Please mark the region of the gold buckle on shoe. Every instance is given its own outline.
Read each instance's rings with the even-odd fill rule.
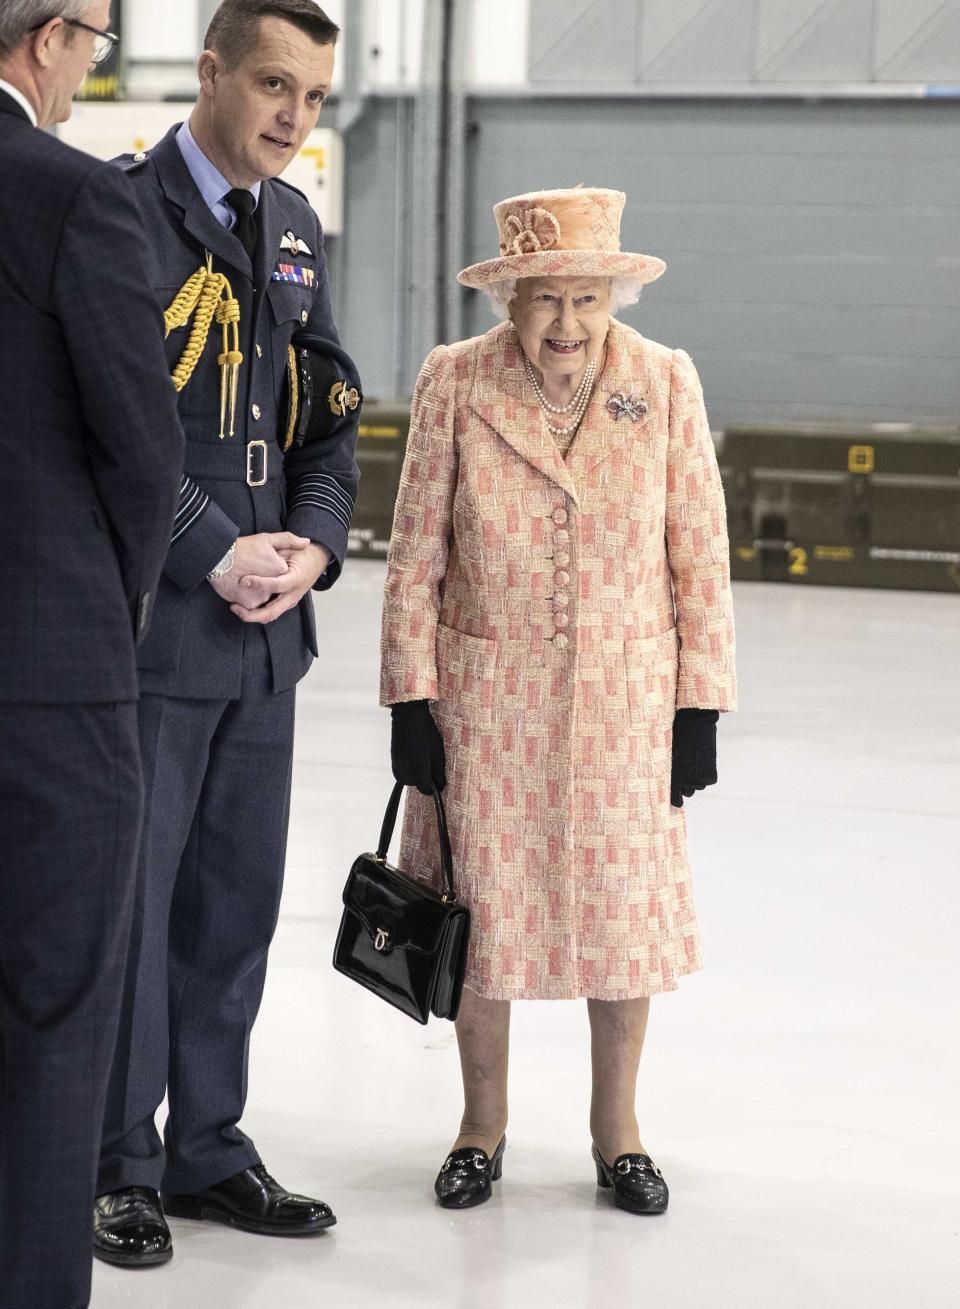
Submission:
[[[252,488],[261,487],[267,483],[268,477],[268,443],[261,439],[249,442],[247,446],[247,466],[246,481],[248,486]],[[259,479],[255,479],[253,475],[253,452],[257,449],[262,450],[262,473]]]

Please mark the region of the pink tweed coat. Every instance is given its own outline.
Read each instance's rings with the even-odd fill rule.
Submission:
[[[473,913],[467,985],[485,998],[634,998],[676,988],[678,977],[701,966],[686,846],[685,812],[670,806],[671,730],[676,707],[735,708],[734,638],[724,501],[698,377],[689,356],[654,343],[614,320],[608,336],[607,361],[583,424],[565,459],[544,424],[512,324],[429,354],[419,377],[388,562],[382,630],[381,703],[429,698],[446,745],[448,782],[445,795],[460,895]],[[404,869],[438,880],[439,868],[432,802],[409,790],[399,862]],[[645,414],[616,418],[608,404],[617,393],[646,402]]]

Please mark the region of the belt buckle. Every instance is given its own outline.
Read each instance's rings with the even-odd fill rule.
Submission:
[[[268,443],[262,439],[249,442],[247,446],[246,482],[250,488],[263,487],[268,481]],[[263,453],[262,458],[262,475],[259,479],[255,479],[252,474],[253,458],[254,449],[261,449]]]

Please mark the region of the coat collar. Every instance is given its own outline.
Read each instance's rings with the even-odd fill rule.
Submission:
[[[236,237],[218,222],[200,192],[186,164],[176,138],[180,124],[175,124],[151,153],[166,199],[183,211],[183,226],[203,247],[252,280],[261,294],[268,284],[276,264],[285,224],[282,202],[276,188],[269,180],[262,183],[256,214],[260,237],[254,265]]]
[[[183,211],[183,226],[204,248],[252,279],[253,271],[251,261],[239,241],[217,221],[196,185],[183,157],[176,139],[180,124],[175,124],[150,153],[156,167],[160,183],[167,200]]]
[[[518,454],[566,492],[579,508],[579,495],[592,471],[615,451],[635,440],[654,415],[657,399],[642,338],[614,319],[608,332],[606,362],[583,423],[565,459],[560,453],[542,418],[540,406],[527,377],[519,340],[512,324],[504,323],[482,337],[475,378],[469,403],[478,415],[505,439]],[[618,392],[645,402],[648,411],[636,422],[625,416],[618,419],[608,405]]]
[[[13,87],[9,82],[4,85],[0,83],[0,111],[22,119],[30,126],[36,126],[35,119],[31,117],[20,97],[24,94]],[[14,90],[18,94],[13,94]]]

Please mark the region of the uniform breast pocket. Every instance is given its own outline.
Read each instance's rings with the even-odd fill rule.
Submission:
[[[307,288],[299,285],[271,282],[267,292],[267,296],[275,322],[279,324],[292,323],[302,326],[306,324],[313,304],[313,295]]]
[[[676,629],[672,627],[659,635],[637,638],[627,635],[624,642],[629,720],[633,727],[643,729],[655,728],[664,723],[669,727],[674,716],[678,670],[679,647]]]
[[[439,688],[439,706],[443,714],[463,719],[477,726],[489,726],[493,717],[497,647],[493,640],[460,632],[441,623],[437,626],[436,653]]]

